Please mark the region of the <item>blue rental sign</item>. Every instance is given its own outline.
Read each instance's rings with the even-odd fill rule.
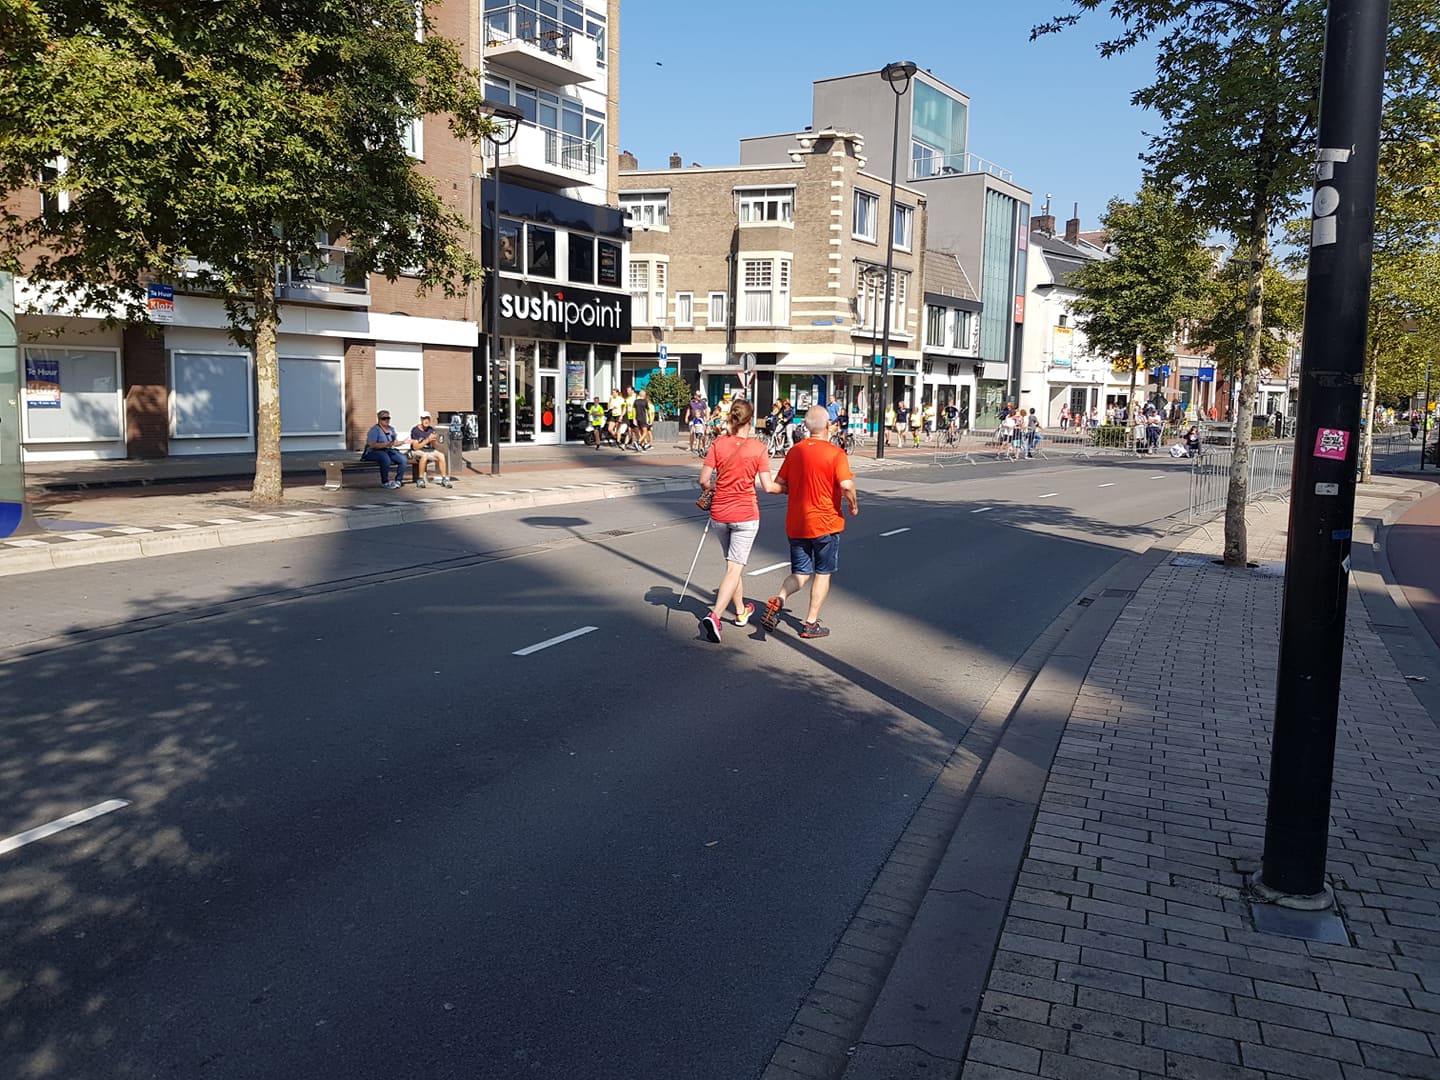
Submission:
[[[1215,382],[1215,369],[1212,365],[1207,367],[1198,367],[1196,379],[1200,382]]]

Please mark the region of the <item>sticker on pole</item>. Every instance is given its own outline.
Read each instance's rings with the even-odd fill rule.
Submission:
[[[1318,458],[1342,461],[1346,459],[1350,437],[1350,432],[1338,429],[1322,428],[1318,432],[1313,455]]]

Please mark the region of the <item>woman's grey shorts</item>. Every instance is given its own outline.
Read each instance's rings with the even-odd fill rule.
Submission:
[[[711,521],[711,529],[721,544],[727,562],[743,565],[747,564],[753,543],[758,533],[760,521],[754,520],[745,522],[725,523]]]

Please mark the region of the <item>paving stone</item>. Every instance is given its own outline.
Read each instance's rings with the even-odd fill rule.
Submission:
[[[1339,1063],[1314,1055],[1298,1053],[1284,1049],[1247,1043],[1240,1043],[1241,1059],[1246,1066],[1287,1077],[1297,1077],[1303,1080],[1340,1080],[1342,1074]]]
[[[1058,1080],[1098,1080],[1096,1061],[1053,1052],[1045,1052],[1042,1057],[1039,1072],[1041,1076]],[[1141,1074],[1137,1070],[1110,1063],[1105,1066],[1103,1073],[1104,1080],[1141,1080]]]
[[[1082,1031],[1103,1037],[1138,1043],[1143,1042],[1143,1024],[1139,1021],[1126,1016],[1080,1007],[1055,1006],[1050,1013],[1049,1022],[1052,1026],[1072,1031]]]
[[[1133,1043],[1102,1037],[1082,1032],[1072,1032],[1069,1039],[1068,1052],[1073,1056],[1128,1067],[1163,1073],[1165,1068],[1163,1051],[1137,1045]]]
[[[1421,1054],[1431,1053],[1430,1041],[1422,1031],[1349,1016],[1331,1016],[1331,1025],[1336,1035],[1361,1041]]]
[[[982,999],[981,1011],[1010,1016],[1036,1023],[1048,1023],[1051,1006],[1051,1002],[991,989],[986,991]]]
[[[1007,1042],[976,1034],[971,1040],[966,1051],[966,1062],[976,1062],[1014,1069],[1033,1074],[1040,1069],[1041,1052],[1033,1047]]]
[[[976,1018],[975,1034],[1006,1042],[1011,1042],[1038,1049],[1062,1050],[1066,1047],[1067,1031],[1044,1024],[1034,1023],[1014,1017],[998,1015],[993,1013],[982,1013]]]
[[[1178,1005],[1168,1005],[1166,1009],[1165,1024],[1170,1027],[1194,1031],[1226,1039],[1262,1042],[1259,1023],[1251,1019]]]
[[[1249,1041],[1342,1062],[1361,1063],[1362,1059],[1358,1046],[1355,1041],[1324,1034],[1309,1030],[1270,1023],[1261,1023],[1262,1037]]]

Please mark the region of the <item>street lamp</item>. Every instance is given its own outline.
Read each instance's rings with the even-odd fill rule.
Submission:
[[[483,112],[492,122],[492,132],[485,137],[494,145],[494,163],[492,175],[492,190],[491,241],[489,255],[490,286],[487,319],[487,354],[488,406],[490,414],[489,433],[491,449],[491,475],[500,476],[500,402],[498,376],[501,363],[499,341],[500,281],[500,165],[501,147],[510,143],[515,137],[524,114],[508,104],[486,100],[482,105]]]
[[[900,111],[900,101],[907,92],[919,66],[914,61],[896,61],[885,65],[880,74],[895,94],[892,133],[892,154],[890,188],[890,221],[885,272],[884,307],[880,368],[881,382],[878,419],[879,433],[876,445],[876,459],[883,459],[886,438],[883,426],[886,414],[889,380],[889,347],[896,222],[896,197]]]

